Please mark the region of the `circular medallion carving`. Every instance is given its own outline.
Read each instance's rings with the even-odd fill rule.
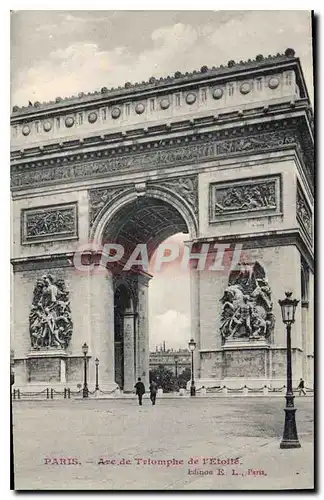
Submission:
[[[65,126],[68,128],[72,127],[74,124],[74,117],[70,116],[66,118],[65,121]]]
[[[30,131],[30,127],[28,125],[24,125],[22,129],[22,134],[25,136],[29,135]]]
[[[98,116],[96,112],[92,112],[88,115],[88,119],[89,123],[95,123],[97,120]]]
[[[196,95],[193,93],[189,93],[186,97],[186,103],[190,105],[194,103],[196,100]]]
[[[121,113],[121,112],[120,108],[116,107],[112,109],[111,115],[113,119],[116,119],[120,117]]]
[[[278,78],[274,77],[270,78],[270,79],[268,83],[268,85],[270,89],[274,89],[278,87],[279,86],[279,82]]]
[[[251,84],[248,82],[246,82],[241,84],[240,89],[241,94],[245,95],[249,93],[251,90]]]
[[[145,111],[145,107],[143,103],[140,103],[136,105],[135,110],[137,114],[141,114]]]
[[[217,100],[221,98],[222,98],[223,94],[223,89],[219,88],[215,88],[212,95],[213,95],[213,98]]]
[[[165,99],[167,98],[161,100],[160,105],[161,109],[165,110],[169,108],[170,104],[169,99]]]
[[[47,132],[51,130],[52,128],[52,123],[48,121],[46,121],[45,123],[44,121],[43,128],[45,132]]]

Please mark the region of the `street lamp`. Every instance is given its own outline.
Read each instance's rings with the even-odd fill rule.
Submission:
[[[175,365],[175,377],[177,381],[178,375],[178,361],[177,356],[174,357]]]
[[[295,448],[300,448],[301,446],[298,439],[297,428],[295,418],[294,398],[292,386],[292,375],[291,352],[291,326],[295,319],[295,314],[296,308],[299,302],[297,299],[291,299],[292,292],[285,292],[286,298],[278,301],[281,308],[283,324],[286,324],[287,338],[287,389],[285,399],[286,399],[285,420],[283,438],[280,444],[280,448],[286,449]]]
[[[191,352],[191,379],[190,396],[196,396],[196,391],[194,377],[194,359],[193,354],[196,347],[196,341],[195,343],[194,339],[191,339],[188,345],[189,345],[189,349]]]
[[[87,384],[87,360],[88,346],[85,342],[82,347],[82,351],[84,355],[84,379],[83,394],[83,398],[88,398],[89,392]]]
[[[98,373],[99,363],[99,359],[97,358],[95,359],[96,375],[96,381],[95,390],[98,391],[99,391]]]

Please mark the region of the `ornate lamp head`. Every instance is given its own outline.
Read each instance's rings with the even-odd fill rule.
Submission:
[[[188,344],[190,351],[193,352],[195,350],[196,346],[196,341],[195,343],[194,339],[191,339]]]
[[[285,292],[286,298],[278,301],[281,308],[282,316],[283,323],[287,324],[291,324],[294,323],[295,319],[295,314],[296,308],[299,302],[299,300],[291,298],[292,294],[291,290]]]

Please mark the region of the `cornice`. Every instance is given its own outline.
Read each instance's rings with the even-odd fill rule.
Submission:
[[[152,91],[155,93],[159,91],[176,87],[188,86],[188,84],[195,84],[215,78],[221,79],[225,80],[229,78],[239,78],[246,73],[261,72],[265,75],[266,69],[287,67],[289,70],[293,65],[297,70],[297,76],[300,80],[303,96],[307,96],[307,92],[304,83],[299,61],[293,49],[286,49],[285,53],[266,57],[260,54],[253,60],[249,59],[245,61],[236,62],[232,60],[228,61],[227,66],[212,67],[202,66],[199,71],[188,72],[184,73],[177,71],[171,76],[158,78],[152,77],[146,82],[136,83],[126,82],[123,87],[111,88],[102,87],[100,91],[90,92],[86,94],[82,92],[75,96],[65,98],[57,97],[54,101],[41,103],[37,101],[25,107],[13,106],[12,115],[12,122],[22,119],[27,116],[47,114],[62,112],[70,107],[83,106],[90,104],[98,103],[116,99],[120,100],[124,98],[128,99],[134,96]]]
[[[256,233],[237,234],[203,238],[193,240],[187,242],[188,244],[199,245],[203,243],[221,243],[233,245],[239,243],[243,245],[242,251],[250,249],[286,246],[296,246],[312,271],[314,271],[314,255],[313,250],[309,241],[305,239],[303,232],[298,228],[294,228],[289,230],[271,231]]]
[[[69,253],[64,253],[48,255],[48,254],[30,256],[26,257],[21,257],[11,258],[11,263],[13,267],[13,272],[18,272],[23,271],[43,269],[50,269],[68,267],[73,267],[73,260],[74,252],[67,252]]]
[[[187,242],[187,244],[200,245],[204,243],[221,243],[233,245],[239,243],[243,244],[243,250],[285,246],[296,246],[312,272],[314,272],[314,254],[309,242],[305,237],[301,230],[297,228],[290,229],[292,230],[271,231],[256,233],[228,235],[213,237],[198,238]],[[73,260],[74,252],[68,252],[66,253],[54,254],[50,256],[46,254],[27,257],[12,258],[11,262],[14,272],[28,271],[42,269],[50,269],[68,267],[73,267]],[[96,265],[100,260],[102,251],[88,251],[83,252],[85,259],[88,257],[88,263],[92,262]],[[141,272],[143,276],[143,284],[152,277],[149,273]],[[122,271],[119,276],[123,276]]]

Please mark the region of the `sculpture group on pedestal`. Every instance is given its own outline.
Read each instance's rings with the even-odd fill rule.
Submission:
[[[232,339],[264,339],[269,338],[273,330],[275,322],[275,318],[272,312],[271,290],[263,268],[258,262],[251,264],[249,263],[239,264],[240,270],[230,272],[228,285],[221,300],[223,304],[220,329],[223,342]]]
[[[73,325],[71,317],[71,313],[69,297],[69,292],[66,287],[64,280],[60,279],[55,282],[51,275],[46,275],[39,279],[34,288],[32,305],[29,317],[29,324],[32,348],[38,350],[44,348],[67,348],[71,338]]]

